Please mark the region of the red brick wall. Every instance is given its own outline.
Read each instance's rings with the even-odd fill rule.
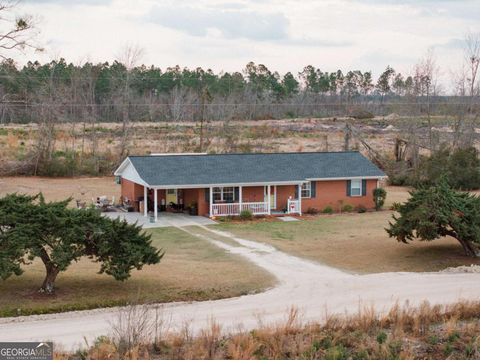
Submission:
[[[364,206],[368,209],[374,208],[373,191],[376,188],[377,180],[367,180],[366,196],[348,197],[346,194],[346,180],[339,180],[337,181],[316,181],[316,197],[308,199],[306,198],[302,199],[302,211],[305,212],[310,207],[320,210],[324,209],[328,205],[333,207],[335,210],[339,210],[343,205],[348,204],[352,205],[356,207],[360,205]]]
[[[306,212],[308,208],[315,208],[322,211],[326,206],[331,206],[334,210],[339,210],[342,205],[349,204],[355,207],[360,205],[364,206],[368,209],[374,208],[373,191],[376,188],[377,180],[367,180],[367,192],[365,196],[355,197],[348,197],[346,194],[346,180],[338,180],[334,181],[316,181],[316,194],[315,198],[302,198],[302,212]],[[277,186],[277,210],[283,210],[287,205],[287,200],[290,195],[293,199],[295,196],[295,185],[286,185],[284,186]]]
[[[346,180],[338,180],[334,181],[316,181],[316,198],[302,198],[302,212],[306,212],[311,207],[322,211],[326,206],[330,206],[338,211],[342,205],[349,204],[355,207],[361,205],[369,209],[374,208],[373,191],[376,188],[377,180],[367,180],[367,192],[366,196],[356,197],[348,197],[346,194]],[[198,205],[199,215],[208,216],[209,212],[209,203],[205,199],[205,193],[206,189],[184,189],[183,192],[184,205],[187,206],[195,201]],[[288,197],[295,198],[295,185],[277,185],[276,204],[277,205],[275,210],[280,211],[286,208]],[[121,189],[122,195],[133,201],[143,196],[143,186],[134,183],[128,180],[122,179]],[[253,187],[243,187],[242,191],[244,202],[259,202],[264,200],[264,186],[255,186]],[[161,204],[161,200],[165,198],[166,190],[158,190],[158,203]],[[149,192],[149,203],[153,205],[153,193]],[[136,206],[139,204],[134,202]]]
[[[243,187],[242,190],[242,196],[243,202],[263,202],[264,200],[264,187],[262,186],[254,186],[252,187]]]
[[[209,205],[208,201],[205,200],[205,193],[207,189],[198,189],[198,214],[202,216],[208,216],[209,214]]]
[[[138,202],[135,201],[140,197],[143,197],[144,193],[144,189],[142,185],[137,184],[133,182],[122,178],[121,183],[121,194],[123,198],[128,198],[130,201],[135,207],[136,211],[138,211]]]
[[[296,185],[277,185],[276,188],[277,192],[276,199],[276,209],[274,210],[280,211],[284,210],[287,206],[287,201],[289,197],[295,198],[295,189]]]
[[[183,192],[184,203],[185,207],[187,207],[191,205],[189,204],[196,203],[198,204],[198,193],[202,190],[200,189],[184,189]]]

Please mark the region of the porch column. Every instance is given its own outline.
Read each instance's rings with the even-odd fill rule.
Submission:
[[[268,185],[267,188],[267,197],[268,215],[271,215],[271,185]]]
[[[158,218],[158,189],[155,188],[154,191],[154,214],[155,222],[157,222]]]
[[[240,214],[242,210],[243,198],[243,187],[241,186],[239,186],[239,212]]]
[[[298,186],[298,204],[299,208],[298,211],[299,215],[302,215],[302,198],[301,194],[302,186],[300,183]]]
[[[212,217],[213,215],[213,189],[212,187],[208,188],[210,189],[209,194],[209,216]]]
[[[148,197],[147,188],[148,187],[144,186],[144,216],[147,217],[148,215]]]

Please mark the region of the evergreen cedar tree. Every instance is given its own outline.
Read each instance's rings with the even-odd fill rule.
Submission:
[[[426,188],[421,188],[411,192],[411,197],[407,202],[395,208],[401,216],[392,215],[394,221],[389,223],[389,228],[385,229],[389,235],[404,243],[408,243],[416,238],[426,241],[430,241],[446,236],[450,236],[458,240],[462,246],[467,256],[478,257],[480,254],[478,246],[480,245],[480,198],[471,194],[453,190],[447,182],[446,178],[442,178],[436,185]]]
[[[71,263],[85,256],[100,264],[99,273],[105,273],[112,276],[117,280],[126,280],[133,269],[140,270],[145,265],[158,263],[165,253],[151,245],[151,236],[142,231],[141,227],[134,224],[129,224],[125,221],[115,220],[102,216],[98,210],[93,208],[83,209],[75,209],[67,207],[71,199],[57,202],[45,202],[42,193],[34,196],[10,194],[0,199],[0,277],[5,280],[12,275],[22,275],[22,266],[30,263],[37,257],[41,259],[46,269],[46,275],[40,291],[49,294],[54,293],[54,282],[59,272],[66,270]]]

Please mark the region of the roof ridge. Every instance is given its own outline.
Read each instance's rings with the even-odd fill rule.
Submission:
[[[151,154],[147,155],[130,155],[127,157],[152,157],[159,156],[164,157],[193,156],[220,156],[243,155],[272,155],[295,154],[331,154],[354,153],[361,153],[357,150],[349,150],[347,151],[317,151],[295,152],[264,152],[242,153],[237,152],[233,153],[183,153],[185,154],[179,153],[173,153],[169,154],[167,153],[163,153],[160,155]]]

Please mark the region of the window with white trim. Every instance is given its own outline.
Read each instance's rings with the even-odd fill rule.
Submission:
[[[350,195],[353,196],[362,196],[362,180],[360,179],[353,179],[351,180],[350,189]]]
[[[214,187],[212,193],[213,201],[214,203],[219,202],[225,202],[229,203],[234,202],[235,198],[235,191],[234,187]]]
[[[311,198],[311,182],[307,182],[302,184],[301,193],[301,197],[304,198]]]

